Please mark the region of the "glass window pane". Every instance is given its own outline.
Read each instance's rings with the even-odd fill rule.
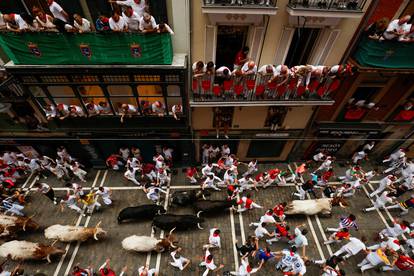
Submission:
[[[172,115],[172,107],[175,105],[182,105],[182,99],[179,97],[169,97],[167,98],[168,108],[168,114],[171,115]]]
[[[76,98],[56,98],[54,99],[57,105],[59,104],[74,105],[81,106],[81,105],[78,99]]]
[[[100,86],[96,86],[97,85],[93,86],[81,86],[77,87],[79,93],[82,97],[97,96],[104,96],[103,92]]]
[[[74,94],[72,88],[69,86],[48,86],[47,88],[52,97],[74,97]]]
[[[131,97],[111,97],[111,99],[110,99],[114,108],[118,115],[119,113],[119,111],[122,104],[129,104],[133,106],[138,109],[137,107],[137,103],[135,98]]]
[[[36,100],[39,104],[41,106],[44,108],[49,105],[52,105],[52,102],[47,98],[36,98]]]
[[[107,87],[108,91],[109,92],[111,96],[133,96],[132,89],[130,86],[126,85],[111,85]]]
[[[180,95],[180,87],[176,85],[168,85],[167,88],[167,95],[170,96],[175,96],[179,97]]]
[[[134,80],[137,82],[160,82],[161,80],[159,75],[134,75]]]
[[[161,86],[157,85],[140,85],[137,87],[138,93],[138,94],[140,97],[145,96],[162,96],[162,90]]]
[[[100,116],[104,115],[108,116],[109,115],[113,115],[112,109],[111,108],[109,104],[105,98],[91,98],[87,100],[84,99],[84,104],[86,108],[89,115],[100,115]]]
[[[161,115],[165,115],[165,103],[163,98],[155,97],[140,97],[140,106],[142,111],[144,115],[156,115],[154,116]]]
[[[99,82],[99,80],[98,76],[90,75],[73,75],[72,78],[74,81],[79,82]]]
[[[28,88],[33,96],[36,97],[46,97],[46,95],[43,91],[41,87],[37,86],[29,86]]]

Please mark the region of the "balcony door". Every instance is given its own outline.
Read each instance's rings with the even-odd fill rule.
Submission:
[[[318,38],[320,32],[320,28],[296,28],[290,45],[288,53],[285,60],[285,64],[290,67],[298,65],[304,65],[308,63],[311,57]]]
[[[234,59],[238,51],[244,47],[247,39],[248,30],[248,26],[239,26],[221,25],[217,25],[217,35],[216,58],[216,69],[222,66],[226,66],[232,69],[233,65]]]

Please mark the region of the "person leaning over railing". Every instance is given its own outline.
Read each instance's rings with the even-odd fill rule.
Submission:
[[[140,31],[144,33],[149,33],[156,32],[157,30],[157,24],[153,16],[152,16],[148,13],[145,12],[141,19],[140,18],[139,27]]]
[[[406,22],[410,21],[411,17],[410,15],[405,15],[405,16],[399,19],[394,19],[396,20],[391,21],[387,28],[383,34],[383,39],[392,40],[398,40],[410,31],[411,25]]]
[[[87,19],[83,18],[78,14],[74,14],[74,27],[77,32],[82,33],[92,32],[95,31],[95,28]]]
[[[126,8],[122,14],[122,16],[125,20],[127,22],[129,31],[131,31],[135,32],[139,31],[140,17],[137,12],[136,12],[131,8],[133,7],[126,7]]]
[[[32,13],[35,18],[34,17],[33,25],[36,29],[38,31],[45,31],[56,32],[58,31],[55,24],[53,23],[54,19],[53,17],[49,15],[42,11],[39,7],[35,6],[32,9]]]
[[[124,17],[120,16],[120,12],[116,10],[113,13],[113,14],[109,20],[109,24],[110,28],[113,32],[124,32],[128,31],[128,26],[127,22]]]

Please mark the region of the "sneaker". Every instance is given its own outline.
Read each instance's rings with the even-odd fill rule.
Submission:
[[[266,243],[270,245],[272,245],[272,242],[270,240],[266,240]]]
[[[362,211],[363,213],[367,213],[367,212],[366,208],[363,208]]]
[[[229,139],[229,136],[228,135],[224,135],[225,138],[228,139]]]
[[[250,222],[249,227],[253,227],[253,223],[251,223]]]

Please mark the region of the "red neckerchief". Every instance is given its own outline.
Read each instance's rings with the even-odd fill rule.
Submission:
[[[407,226],[400,224],[399,224],[403,231],[404,230],[408,227]]]
[[[220,235],[217,233],[213,233],[213,237],[218,237]]]
[[[400,245],[400,242],[396,239],[392,241],[394,242],[393,243],[397,244],[395,245]]]
[[[246,269],[249,274],[252,270],[252,269],[249,264]]]

